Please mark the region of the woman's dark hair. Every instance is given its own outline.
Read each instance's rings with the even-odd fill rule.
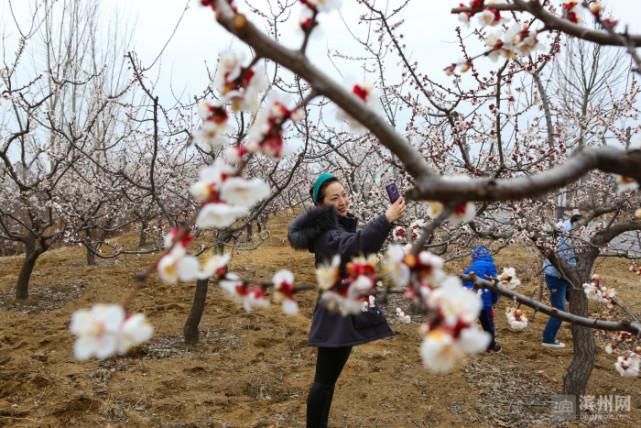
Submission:
[[[319,189],[318,193],[317,200],[313,201],[313,186],[309,189],[310,196],[315,205],[319,204],[323,201],[324,197],[324,192],[328,185],[334,182],[339,182],[338,178],[334,177],[332,177],[323,182]]]

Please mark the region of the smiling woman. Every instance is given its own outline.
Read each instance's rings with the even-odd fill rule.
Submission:
[[[309,192],[316,207],[299,216],[290,226],[288,236],[291,245],[298,249],[307,249],[314,253],[317,266],[340,257],[340,280],[345,277],[350,267],[347,262],[357,255],[368,255],[380,250],[392,227],[392,223],[403,215],[405,208],[404,198],[399,198],[382,214],[369,223],[360,231],[356,230],[357,220],[349,211],[349,198],[343,186],[335,176],[329,173],[323,173],[316,180]],[[318,347],[316,371],[314,381],[309,393],[307,405],[307,427],[326,427],[335,384],[351,352],[352,346],[391,336],[392,332],[382,313],[373,302],[366,309],[358,310],[356,314],[348,315],[331,312],[324,306],[323,301],[319,299],[314,310],[313,319],[309,339],[309,345]]]

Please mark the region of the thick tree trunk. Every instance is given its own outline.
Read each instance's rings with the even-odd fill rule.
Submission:
[[[579,396],[584,395],[589,381],[596,357],[596,348],[592,329],[576,325],[572,325],[571,329],[573,341],[573,348],[574,352],[572,360],[564,375],[563,394],[574,395],[578,418],[579,414]],[[588,299],[582,289],[572,289],[570,292],[570,302],[569,309],[571,313],[582,316],[588,316]],[[590,270],[587,270],[587,274],[581,276],[581,284],[588,281]]]
[[[197,344],[199,339],[199,332],[198,328],[203,314],[206,300],[209,280],[207,279],[197,281],[196,289],[190,313],[185,323],[183,332],[185,343],[188,347]]]
[[[25,247],[25,256],[22,267],[19,274],[16,287],[16,299],[21,300],[27,299],[29,295],[29,283],[33,269],[41,252],[36,251],[33,244],[27,244]]]

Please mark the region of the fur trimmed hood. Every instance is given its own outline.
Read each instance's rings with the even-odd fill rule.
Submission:
[[[324,206],[322,207],[313,208],[298,216],[288,227],[288,239],[291,246],[296,249],[302,250],[306,249],[313,252],[315,240],[327,231],[337,227],[337,215],[333,206]]]

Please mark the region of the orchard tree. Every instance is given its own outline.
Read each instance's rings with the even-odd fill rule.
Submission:
[[[12,21],[17,35],[15,54],[10,58],[4,57],[1,79],[3,98],[1,157],[3,166],[2,206],[0,210],[0,233],[3,239],[23,243],[26,255],[16,284],[16,298],[27,299],[29,279],[39,256],[64,238],[77,232],[74,222],[68,218],[64,203],[73,199],[78,189],[68,184],[77,162],[88,156],[96,156],[104,147],[102,137],[118,111],[112,104],[128,90],[130,82],[120,79],[115,72],[122,64],[116,51],[101,51],[96,48],[96,38],[99,34],[97,20],[98,14],[97,3],[68,0],[54,3],[34,1],[31,5],[33,13],[29,22]],[[30,68],[29,63],[32,58],[37,65],[35,69]],[[117,49],[117,41],[112,48]]]

